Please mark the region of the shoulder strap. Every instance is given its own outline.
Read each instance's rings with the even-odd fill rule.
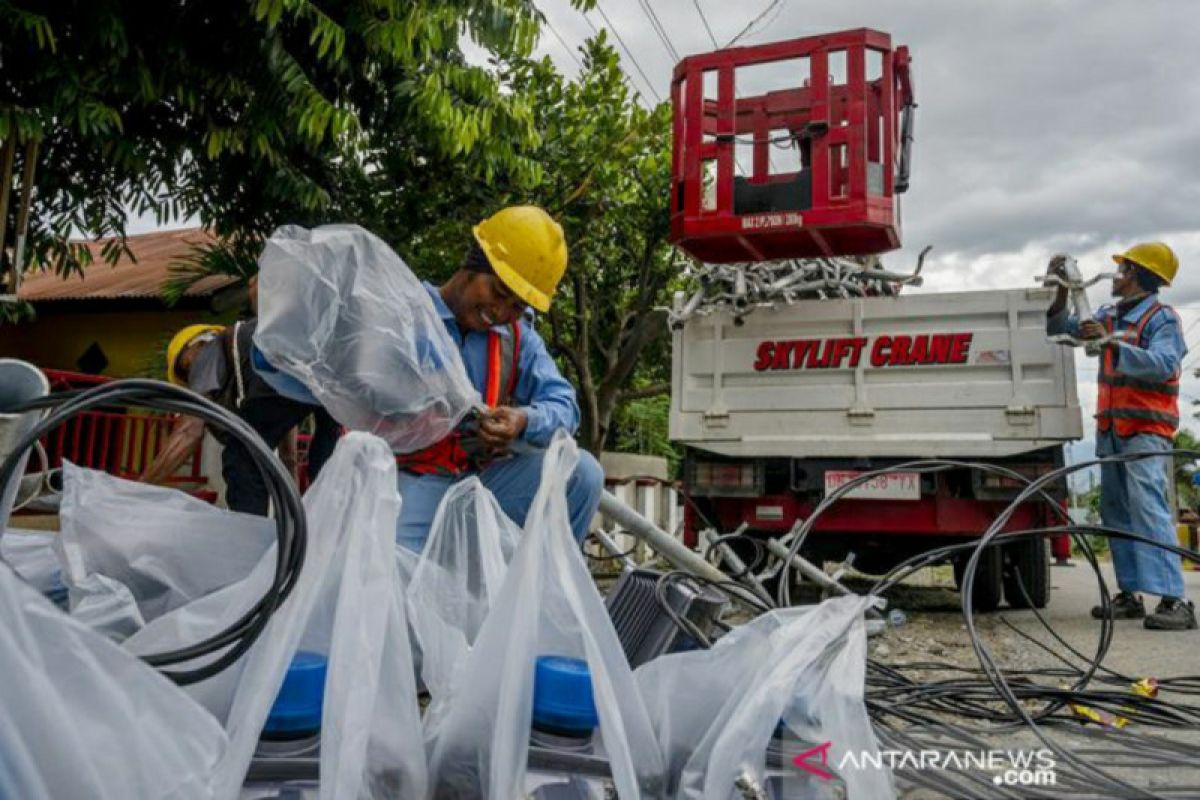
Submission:
[[[512,397],[516,386],[521,344],[521,333],[519,321],[514,321],[510,328],[510,337],[505,337],[495,330],[488,330],[488,358],[484,402],[490,407],[508,404]]]

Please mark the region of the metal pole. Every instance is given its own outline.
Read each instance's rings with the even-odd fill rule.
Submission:
[[[606,490],[601,496],[599,511],[610,518],[627,533],[641,540],[679,569],[715,582],[726,582],[729,578],[694,552],[649,521]]]
[[[829,576],[821,569],[797,554],[791,558],[791,567],[799,571],[802,575],[825,588],[843,595],[851,595],[855,593],[845,587],[840,583]],[[766,539],[765,544],[769,552],[781,559],[787,559],[790,550],[777,539]]]

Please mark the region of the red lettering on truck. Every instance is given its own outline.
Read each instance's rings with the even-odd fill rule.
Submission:
[[[754,371],[781,370],[858,368],[870,342],[870,365],[875,368],[937,364],[963,364],[968,362],[973,333],[959,333],[877,335],[872,342],[868,337],[835,337],[820,339],[762,341],[757,346],[754,366]]]
[[[753,368],[760,372],[766,370],[772,362],[774,353],[775,343],[771,341],[761,341],[757,348],[757,358]]]

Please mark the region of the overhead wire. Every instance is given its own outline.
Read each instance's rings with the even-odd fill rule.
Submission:
[[[599,12],[607,27],[612,33],[635,67],[645,83],[656,103],[661,103],[662,99],[655,89],[653,84],[649,79],[634,55],[632,51],[626,44],[604,10],[600,2],[596,2],[595,9]]]
[[[583,68],[583,64],[561,34],[559,32],[550,19],[548,15],[542,12],[542,17],[553,34],[557,39],[562,47],[581,71]]]
[[[679,55],[672,43],[669,36],[654,10],[646,0],[638,0],[638,3],[649,20],[652,28],[666,49],[669,56],[673,61],[678,62],[680,59]]]
[[[721,49],[719,45],[712,29],[700,4],[699,0],[691,0],[699,15],[704,28],[712,44],[715,49]]]
[[[753,19],[734,37],[725,45],[725,49],[731,47],[746,35],[771,11],[783,1],[781,0],[771,0],[768,6],[758,15]]]

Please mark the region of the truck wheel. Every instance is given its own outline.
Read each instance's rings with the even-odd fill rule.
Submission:
[[[1009,605],[1014,608],[1045,608],[1048,603],[1050,591],[1049,544],[1045,537],[1039,536],[1032,539],[1012,543],[1003,547],[1007,564],[1004,579],[1004,596]],[[1016,582],[1019,575],[1020,585]]]
[[[981,612],[990,612],[996,610],[1000,605],[1003,595],[1003,553],[1001,547],[989,547],[981,554],[974,581],[972,604],[974,610]],[[954,576],[956,586],[961,590],[969,555],[954,559]]]

